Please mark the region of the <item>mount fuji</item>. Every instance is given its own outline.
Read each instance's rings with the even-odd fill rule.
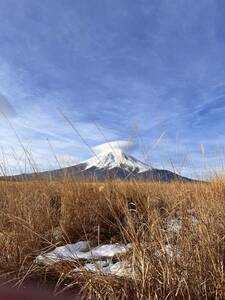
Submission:
[[[49,179],[72,178],[78,178],[92,180],[120,179],[127,180],[144,180],[159,181],[168,182],[176,180],[183,181],[191,181],[191,179],[181,176],[175,173],[168,170],[164,170],[152,168],[147,164],[122,151],[121,149],[116,148],[114,149],[108,149],[99,153],[97,153],[91,158],[83,162],[73,166],[50,171],[41,172],[29,174],[23,174],[14,176],[10,176],[10,179],[16,179],[18,180],[39,178],[44,179],[51,178]]]

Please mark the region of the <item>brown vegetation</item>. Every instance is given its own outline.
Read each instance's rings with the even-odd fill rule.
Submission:
[[[80,290],[86,298],[99,299],[225,299],[225,182],[217,180],[210,183],[152,183],[112,181],[101,183],[90,183],[66,181],[58,182],[0,182],[0,246],[1,250],[0,265],[1,279],[7,281],[11,280],[15,285],[21,285],[30,278],[36,278],[40,281],[55,282],[55,293],[59,288]],[[57,245],[89,239],[95,244],[118,242],[125,243],[132,243],[133,249],[127,255],[127,259],[131,262],[132,272],[126,277],[109,276],[87,272],[76,273],[72,272],[78,262],[70,262],[58,263],[51,266],[41,266],[34,263],[35,257],[43,251],[48,251]],[[168,223],[178,219],[182,227],[177,231],[168,229]],[[55,234],[55,228],[60,228],[62,235]],[[170,252],[165,250],[171,246]]]

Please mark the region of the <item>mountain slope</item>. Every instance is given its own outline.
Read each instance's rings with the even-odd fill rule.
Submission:
[[[176,180],[183,181],[191,181],[191,179],[184,177],[170,171],[151,168],[150,166],[125,153],[119,149],[114,149],[116,150],[102,152],[91,158],[79,164],[69,167],[50,171],[28,174],[24,174],[1,178],[3,179],[12,180],[47,179],[74,178],[78,178],[92,180],[121,179],[125,180],[131,179],[148,181],[149,180],[168,182]]]
[[[134,172],[138,173],[146,171],[150,168],[149,167],[148,165],[144,163],[125,153],[119,149],[115,149],[115,150],[108,152],[103,152],[99,154],[96,154],[96,156],[84,162],[87,166],[86,166],[85,170],[87,170],[93,167],[95,167],[99,169],[106,169],[121,168],[129,172]]]

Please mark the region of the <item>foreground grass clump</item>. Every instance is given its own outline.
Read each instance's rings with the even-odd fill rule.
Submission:
[[[60,289],[71,289],[80,290],[86,298],[103,299],[225,299],[225,181],[217,181],[209,183],[151,183],[111,181],[100,183],[90,183],[66,181],[58,182],[0,182],[0,242],[1,252],[0,265],[1,279],[21,285],[30,279],[55,283],[55,293]],[[129,263],[130,268],[127,276],[120,276],[104,275],[99,272],[93,273],[82,270],[82,261],[63,262],[45,266],[39,265],[34,262],[36,256],[42,252],[52,250],[57,246],[76,242],[81,240],[89,240],[93,245],[115,243],[132,244],[132,249],[123,257],[116,257],[117,261],[126,259]],[[81,272],[73,272],[79,267]]]

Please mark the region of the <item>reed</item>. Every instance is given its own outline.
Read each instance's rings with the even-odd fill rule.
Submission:
[[[208,183],[197,182],[193,183],[158,183],[110,181],[102,182],[48,181],[10,182],[4,181],[0,182],[0,242],[1,252],[0,265],[1,279],[5,281],[12,280],[16,285],[21,285],[28,280],[36,278],[40,281],[55,282],[55,293],[64,291],[68,289],[79,289],[86,298],[95,299],[225,299],[225,181],[217,178]],[[77,273],[72,271],[80,262],[64,262],[44,267],[34,263],[34,259],[40,252],[49,250],[69,242],[76,242],[80,240],[90,240],[93,245],[118,242],[132,244],[132,251],[126,254],[126,260],[130,262],[131,270],[128,276],[103,275],[98,273],[83,272]],[[181,224],[178,232],[173,222]],[[56,234],[57,229],[61,234]]]

